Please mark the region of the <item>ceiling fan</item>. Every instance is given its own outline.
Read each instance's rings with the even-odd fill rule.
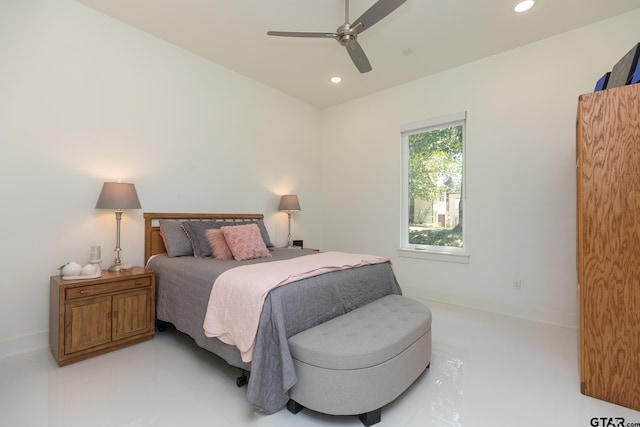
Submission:
[[[296,32],[268,31],[267,34],[273,36],[296,37],[327,38],[333,38],[346,48],[348,53],[357,69],[363,74],[372,70],[371,64],[357,40],[357,36],[391,13],[407,0],[379,0],[365,12],[353,23],[349,23],[349,0],[345,0],[345,23],[337,28],[336,32],[331,33],[313,32]]]

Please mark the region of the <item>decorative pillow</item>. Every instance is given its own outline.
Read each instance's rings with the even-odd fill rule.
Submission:
[[[251,222],[251,224],[233,226],[229,227],[227,226],[221,228],[227,243],[235,259],[239,261],[256,258],[271,257],[270,253],[264,242],[257,224]]]
[[[169,257],[189,256],[193,256],[193,250],[191,242],[181,226],[182,221],[174,220],[160,220],[159,223],[160,229],[160,233],[163,239]]]
[[[210,229],[219,229],[226,224],[220,221],[186,221],[182,223],[182,227],[188,238],[192,247],[193,255],[197,258],[202,258],[211,257],[212,253],[207,240],[206,231]]]
[[[273,243],[270,241],[270,237],[262,220],[247,222],[221,221],[205,220],[203,221],[185,221],[181,223],[183,231],[189,241],[191,254],[197,258],[202,258],[211,257],[212,253],[206,235],[206,231],[210,229],[219,229],[224,226],[235,226],[251,224],[257,224],[262,238],[266,247],[274,247]]]
[[[228,246],[222,230],[218,229],[208,229],[205,234],[209,245],[213,254],[214,258],[222,260],[229,260],[234,259],[231,251]]]

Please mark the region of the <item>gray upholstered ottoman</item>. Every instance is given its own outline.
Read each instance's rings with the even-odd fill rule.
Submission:
[[[287,408],[295,414],[305,407],[323,413],[335,415],[359,415],[362,422],[367,426],[377,423],[381,418],[381,408],[395,399],[409,387],[430,364],[431,352],[431,312],[426,306],[417,301],[398,295],[389,295],[289,338],[289,344],[298,380],[289,393],[290,399]]]

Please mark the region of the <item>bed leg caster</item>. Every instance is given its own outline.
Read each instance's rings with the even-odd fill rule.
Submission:
[[[157,329],[159,332],[163,332],[167,330],[168,329],[170,324],[167,322],[162,321],[160,320],[156,320],[156,325]]]
[[[240,376],[236,379],[236,383],[237,387],[242,387],[248,384],[248,378],[245,370],[242,370],[242,375]]]
[[[292,414],[296,414],[302,410],[306,408],[305,407],[297,402],[291,399],[287,402],[287,408]]]
[[[368,413],[360,414],[359,417],[360,421],[367,427],[377,423],[381,421],[381,408],[369,412]]]

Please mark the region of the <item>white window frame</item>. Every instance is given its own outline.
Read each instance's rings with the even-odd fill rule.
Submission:
[[[402,161],[401,222],[400,245],[397,255],[404,257],[461,263],[469,263],[469,257],[467,236],[467,221],[468,205],[466,201],[466,125],[466,111],[445,116],[438,117],[408,124],[401,126],[402,154]],[[461,197],[465,205],[462,213],[463,229],[463,248],[452,247],[414,244],[409,243],[409,193],[408,189],[409,157],[409,136],[415,134],[458,125],[463,125],[463,181]]]

